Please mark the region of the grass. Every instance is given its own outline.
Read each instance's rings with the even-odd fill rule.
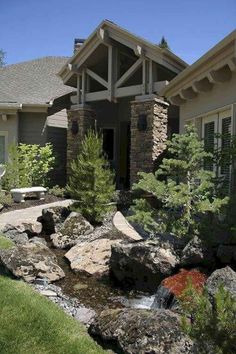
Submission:
[[[14,242],[4,236],[0,234],[0,250],[3,249],[9,249],[15,246]]]
[[[36,292],[28,285],[20,281],[13,280],[6,277],[0,276],[0,354],[98,354],[106,353],[89,336],[86,331],[85,327],[67,315],[56,305]]]

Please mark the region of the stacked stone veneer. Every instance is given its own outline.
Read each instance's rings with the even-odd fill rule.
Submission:
[[[94,128],[95,124],[95,118],[96,116],[95,111],[90,108],[82,108],[74,109],[67,112],[68,119],[67,142],[67,175],[71,174],[70,173],[70,165],[72,161],[76,158],[81,147],[81,143],[85,135],[89,128]],[[74,120],[78,122],[78,132],[76,135],[71,132],[72,124]]]
[[[140,101],[136,100],[131,102],[131,140],[130,163],[130,181],[131,185],[137,181],[137,173],[141,171],[148,172],[152,172],[154,167],[154,163],[158,156],[166,149],[167,129],[167,116],[168,104],[160,99],[155,98]],[[138,131],[138,119],[140,114],[147,114],[147,129],[144,131]]]

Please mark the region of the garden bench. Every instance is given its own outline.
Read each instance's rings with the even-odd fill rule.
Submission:
[[[47,189],[43,187],[30,187],[28,188],[23,188],[11,189],[11,191],[10,191],[13,198],[14,202],[20,203],[25,201],[24,199],[27,194],[32,193],[36,194],[37,199],[42,200],[43,200],[45,196],[45,192],[47,192]]]

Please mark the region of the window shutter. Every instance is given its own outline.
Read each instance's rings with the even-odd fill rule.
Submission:
[[[231,163],[230,158],[231,137],[231,117],[227,117],[222,119],[221,124],[222,139],[221,143],[222,155],[221,169],[221,173],[224,177],[224,188],[225,190],[229,190],[230,184],[230,174],[231,170],[230,163]]]
[[[204,145],[205,151],[212,153],[214,153],[215,132],[215,121],[211,121],[211,122],[204,123]],[[204,169],[208,170],[213,171],[213,163],[210,158],[206,158],[204,162]]]

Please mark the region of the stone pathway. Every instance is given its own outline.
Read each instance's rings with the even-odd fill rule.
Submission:
[[[17,226],[21,224],[22,224],[22,222],[28,223],[26,222],[36,222],[38,217],[42,215],[42,209],[57,206],[65,206],[65,207],[71,204],[73,200],[67,199],[69,200],[65,200],[41,205],[13,211],[8,212],[1,214],[0,215],[0,231],[3,229],[6,224],[9,224]]]
[[[132,239],[136,241],[141,240],[142,240],[142,238],[139,234],[132,226],[123,215],[122,213],[118,211],[114,216],[113,219],[113,224],[115,228],[123,234]]]

